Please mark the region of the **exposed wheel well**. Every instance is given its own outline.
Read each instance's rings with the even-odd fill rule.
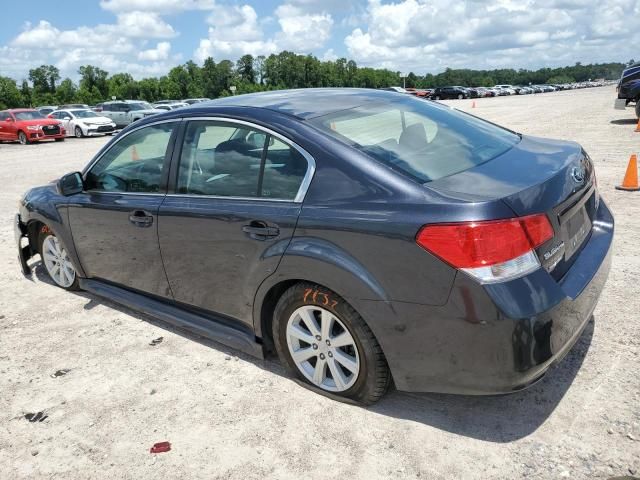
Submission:
[[[278,301],[284,292],[294,285],[304,281],[295,279],[293,280],[287,280],[274,285],[266,294],[262,303],[260,315],[260,323],[262,339],[265,351],[272,354],[275,354],[275,346],[273,340],[273,332],[272,328],[273,314]]]
[[[39,242],[40,234],[42,230],[46,225],[38,220],[34,220],[29,222],[27,226],[28,237],[29,239],[29,244],[33,253],[39,253]]]

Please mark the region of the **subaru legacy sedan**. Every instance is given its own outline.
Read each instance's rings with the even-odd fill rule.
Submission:
[[[68,174],[52,184],[31,189],[23,198],[14,223],[21,265],[26,276],[38,254],[53,283],[68,290],[83,289],[260,358],[275,351],[288,370],[310,389],[336,399],[367,404],[379,400],[392,382],[398,390],[479,394],[505,393],[519,390],[537,381],[571,349],[591,317],[608,274],[614,227],[613,217],[598,193],[593,165],[587,153],[576,143],[525,136],[433,102],[380,90],[348,89],[308,89],[244,95],[194,105],[140,120],[109,142],[82,171]]]

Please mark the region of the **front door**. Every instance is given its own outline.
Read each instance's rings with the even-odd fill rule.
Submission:
[[[176,301],[251,323],[254,296],[259,285],[274,272],[292,236],[301,208],[301,186],[309,168],[307,159],[295,148],[275,137],[256,128],[225,121],[193,120],[186,125],[184,141],[176,176],[175,194],[168,194],[159,211],[159,238],[166,271]]]
[[[158,246],[158,210],[166,194],[166,177],[175,134],[178,123],[174,121],[155,124],[132,131],[114,143],[85,173],[85,192],[70,197],[69,217],[74,244],[82,267],[88,277],[112,282],[122,286],[167,298],[171,297]]]

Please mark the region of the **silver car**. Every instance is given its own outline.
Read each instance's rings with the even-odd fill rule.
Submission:
[[[100,108],[100,113],[105,116],[110,118],[115,123],[117,127],[124,127],[136,121],[146,117],[165,112],[165,111],[154,107],[146,101],[138,101],[128,100],[126,101],[115,101],[103,103]]]

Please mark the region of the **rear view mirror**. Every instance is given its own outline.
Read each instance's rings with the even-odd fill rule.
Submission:
[[[64,196],[70,196],[82,192],[84,187],[83,182],[82,176],[80,172],[75,172],[73,173],[67,174],[60,178],[57,183],[57,187],[58,193]]]

